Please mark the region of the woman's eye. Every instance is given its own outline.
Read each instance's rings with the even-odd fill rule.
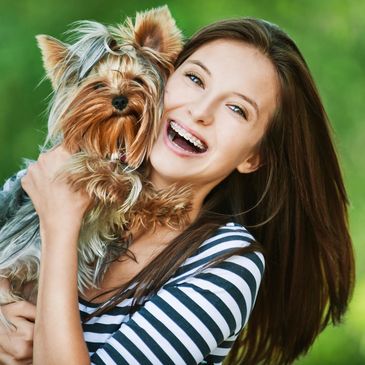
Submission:
[[[194,83],[201,87],[204,87],[204,85],[201,79],[197,76],[191,73],[186,73],[185,76],[186,76]]]
[[[234,112],[238,114],[244,118],[247,119],[247,113],[241,108],[235,105],[228,105],[229,108]]]

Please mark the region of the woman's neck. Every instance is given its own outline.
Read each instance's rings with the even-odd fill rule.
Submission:
[[[192,202],[191,200],[192,206],[191,210],[189,213],[189,219],[192,223],[198,216],[202,206],[205,198],[210,191],[214,186],[213,184],[207,184],[202,186],[196,185],[191,185],[193,193],[192,196]],[[172,185],[179,182],[173,181],[167,181],[155,175],[151,175],[150,180],[153,185],[157,189],[164,189],[168,188]],[[184,183],[180,183],[180,185]]]

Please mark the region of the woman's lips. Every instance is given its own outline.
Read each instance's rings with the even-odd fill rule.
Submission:
[[[207,150],[203,152],[196,152],[188,151],[184,149],[172,141],[169,136],[169,130],[170,122],[176,120],[168,119],[165,125],[165,127],[163,137],[164,141],[168,148],[178,155],[182,157],[189,157],[205,155],[207,152]],[[192,131],[182,126],[181,123],[177,123],[180,125],[190,133],[198,138],[206,145],[205,141],[201,139]]]
[[[207,149],[207,144],[203,137],[201,136],[195,131],[191,129],[190,128],[179,121],[177,121],[173,119],[169,119],[168,121],[168,125],[171,125],[171,121],[172,122],[180,128],[192,136],[200,141],[203,146]]]

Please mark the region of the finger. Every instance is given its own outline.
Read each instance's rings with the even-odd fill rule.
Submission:
[[[12,356],[11,356],[6,353],[5,354],[1,348],[0,351],[0,364],[3,365],[14,365],[16,364],[15,361]]]
[[[32,359],[19,360],[15,360],[14,357],[2,351],[4,350],[0,349],[0,365],[31,365],[32,363]]]
[[[2,334],[0,334],[0,342],[1,346],[0,353],[5,353],[11,356],[13,360],[28,360],[32,358],[33,350],[34,324],[24,319],[19,320],[19,317],[15,322],[13,329]],[[2,364],[1,360],[0,364]]]
[[[35,322],[36,310],[36,306],[33,304],[29,302],[25,301],[21,301],[20,304],[20,308],[18,316],[19,317]]]
[[[27,175],[24,175],[20,180],[22,188],[27,194],[28,196],[28,179]]]
[[[60,145],[54,149],[40,154],[38,158],[38,161],[41,167],[44,171],[48,171],[49,176],[54,176],[55,172],[58,171],[71,156],[70,152],[67,151],[64,146]]]
[[[5,317],[6,317],[10,320],[15,317],[20,317],[33,321],[35,320],[36,309],[35,305],[29,302],[25,301],[21,301],[17,302],[6,304],[2,306],[2,311]]]
[[[58,147],[60,147],[60,151],[61,151],[69,156],[72,156],[70,155],[78,152],[81,150],[76,146],[73,146],[73,149],[68,148],[64,145],[66,144],[62,144]]]
[[[16,317],[13,322],[13,324],[15,327],[13,334],[17,334],[16,335],[21,337],[22,340],[27,341],[33,341],[34,333],[34,329],[35,325],[34,322],[24,318],[18,317]]]
[[[70,156],[71,153],[70,152],[64,144],[60,144],[56,146],[53,149],[48,151],[47,153],[58,154],[56,155],[65,156]]]
[[[3,351],[0,350],[1,353],[6,353],[11,356],[16,360],[32,359],[33,349],[34,325],[33,325],[26,331],[25,327],[19,328],[10,332],[0,335],[0,340],[1,346]]]
[[[28,166],[25,176],[24,174],[20,179],[21,185],[24,191],[28,193],[29,193],[29,189],[31,189],[33,178],[34,180],[34,172],[36,165],[36,163],[32,163],[32,164]]]

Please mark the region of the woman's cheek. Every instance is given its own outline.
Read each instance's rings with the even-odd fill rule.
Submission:
[[[164,100],[164,105],[166,110],[173,109],[176,107],[182,106],[192,98],[194,94],[194,90],[188,87],[188,85],[182,80],[176,81],[172,80],[172,81],[168,83],[165,89]]]

